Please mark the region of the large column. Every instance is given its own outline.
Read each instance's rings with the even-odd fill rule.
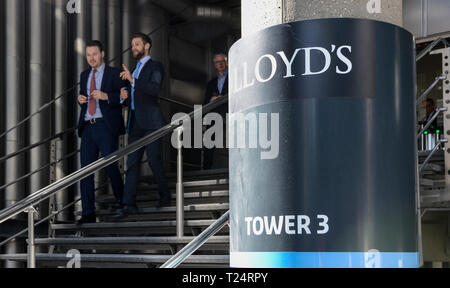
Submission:
[[[0,107],[2,115],[5,115],[6,111],[5,102],[5,66],[0,66]],[[5,32],[4,12],[5,6],[5,1],[0,1],[0,39],[6,39]],[[0,59],[5,59],[5,42],[0,43]],[[4,164],[0,162],[0,183],[4,184]],[[3,137],[0,141],[0,154],[5,155],[4,151],[5,147],[5,142]],[[0,191],[0,209],[4,209],[4,192]],[[5,120],[3,116],[0,119],[0,130],[1,132],[5,131]]]
[[[7,0],[5,4],[5,22],[6,23],[5,78],[6,95],[5,100],[5,110],[6,128],[8,129],[14,126],[25,117],[25,89],[26,85],[25,72],[25,13],[25,0]],[[15,180],[24,174],[24,159],[23,154],[6,161],[5,166],[5,182],[8,183]],[[24,132],[23,125],[7,134],[6,139],[5,155],[15,152],[24,146]],[[22,181],[5,189],[5,206],[10,206],[25,197],[25,186]],[[23,248],[21,244],[16,241],[11,241],[5,249],[5,253],[21,253]],[[18,267],[19,263],[7,261],[6,267]]]
[[[76,83],[80,81],[80,74],[89,67],[88,66],[85,55],[85,46],[87,41],[91,40],[91,11],[90,7],[91,1],[87,0],[80,0],[81,4],[81,14],[74,14],[76,26],[75,41],[74,45],[75,57],[75,72],[73,76],[73,83]],[[73,104],[73,109],[77,111],[74,116],[75,117],[74,121],[75,125],[77,125],[80,112],[81,109],[77,102],[76,98],[78,97],[79,87],[77,87],[74,97]],[[73,167],[77,170],[80,169],[80,155],[79,152],[76,158],[76,167]],[[76,186],[75,194],[75,198],[80,198],[79,182]],[[80,200],[75,206],[75,211],[82,211]],[[81,142],[77,135],[77,145],[72,149],[79,149]]]
[[[132,0],[123,0],[122,13],[122,50],[128,49],[128,51],[122,55],[122,64],[125,64],[130,69],[136,65],[136,61],[133,59],[131,49],[131,38],[134,33],[137,32],[137,10],[135,5],[136,1]]]
[[[152,1],[136,1],[136,5],[138,10],[138,15],[139,21],[138,26],[139,32],[147,34],[154,32],[150,35],[153,45],[150,52],[152,59],[163,63],[165,71],[165,78],[162,89],[159,95],[168,98],[170,87],[169,53],[168,44],[168,26],[166,25],[162,27],[160,26],[168,21],[166,12],[152,3]],[[169,116],[170,104],[165,101],[160,101],[160,104],[162,112],[166,121],[170,120]],[[167,148],[167,144],[163,142],[162,147],[162,158],[164,162],[163,164],[166,168],[169,153]],[[141,170],[142,175],[150,175],[149,165],[143,165]]]
[[[27,47],[29,58],[28,70],[27,101],[29,114],[33,113],[45,104],[49,102],[50,98],[52,80],[50,71],[51,55],[51,36],[48,32],[51,28],[51,4],[43,0],[29,1],[28,11],[30,21],[28,22],[29,40]],[[51,110],[48,109],[34,116],[33,120],[28,122],[28,132],[29,138],[28,143],[33,144],[49,137],[51,133],[50,125],[51,114]],[[37,170],[49,163],[50,153],[50,143],[35,148],[30,151],[28,161],[29,172]],[[48,185],[49,181],[49,169],[45,169],[40,172],[31,176],[29,180],[29,195]],[[48,209],[42,203],[39,210],[39,215],[46,214]]]
[[[106,48],[106,41],[107,37],[106,32],[106,1],[104,0],[91,0],[92,22],[91,28],[92,34],[92,38],[95,40],[100,40],[105,46]]]
[[[232,267],[264,268],[323,267],[418,267],[419,261],[417,191],[418,187],[416,130],[415,79],[415,51],[413,35],[398,25],[366,18],[401,22],[401,1],[243,1],[243,27],[245,36],[230,48],[229,57],[230,86],[229,93],[230,123],[229,127],[230,183],[230,262]],[[364,12],[372,2],[391,3],[391,7],[380,6],[386,15],[374,15]]]
[[[92,22],[91,27],[92,35],[92,39],[101,41],[103,43],[105,51],[105,57],[109,52],[107,49],[107,45],[106,38],[107,40],[106,27],[106,4],[105,0],[91,0]],[[105,169],[102,169],[95,174],[94,178],[96,188],[101,186],[106,183],[108,183],[108,180]],[[107,188],[110,186],[105,186],[107,187],[97,190],[97,195],[107,194],[111,189]],[[99,89],[101,87],[96,87]]]
[[[334,1],[312,0],[303,1],[291,0],[246,0],[242,2],[242,37],[270,26],[290,22],[309,19],[328,18],[341,18],[345,17],[371,19],[383,21],[402,26],[402,7],[403,0],[338,0]],[[377,3],[380,3],[379,8]]]
[[[53,84],[54,98],[59,97],[67,88],[67,66],[69,61],[67,59],[68,55],[68,44],[66,7],[67,1],[63,0],[56,0],[53,12],[53,21],[55,29],[54,35],[53,62],[54,80]],[[68,127],[68,103],[70,103],[69,95],[65,95],[55,102],[54,128],[55,134],[65,131]],[[67,139],[73,135],[66,135],[62,140],[58,140],[56,146],[56,158],[60,159],[66,155],[68,151],[68,146]],[[59,210],[67,204],[69,198],[67,189],[57,193],[55,202],[56,210]],[[56,179],[58,180],[66,176],[68,161],[79,155],[76,155],[70,159],[67,159],[58,163],[56,167]],[[67,210],[58,215],[57,218],[60,221],[66,221],[69,217],[69,211]]]
[[[106,26],[107,34],[107,43],[105,43],[107,50],[106,57],[108,62],[110,66],[121,68],[122,60],[121,54],[122,48],[122,37],[121,39],[122,32],[120,4],[120,0],[108,0],[107,7],[107,28]],[[110,61],[114,59],[111,63]]]

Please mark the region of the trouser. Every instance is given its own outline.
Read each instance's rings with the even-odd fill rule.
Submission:
[[[81,165],[83,168],[99,159],[99,151],[104,158],[118,149],[118,137],[112,134],[106,125],[104,121],[100,121],[93,124],[87,124],[84,129],[82,134],[80,155]],[[95,212],[95,192],[94,175],[91,175],[80,181],[81,196],[83,215],[88,215]],[[113,191],[117,201],[120,203],[123,196],[124,187],[121,174],[116,163],[113,163],[105,168],[105,169],[110,180]]]
[[[148,162],[158,186],[160,199],[165,200],[170,198],[170,194],[161,158],[161,138],[128,155],[127,162],[127,169],[125,189],[123,197],[123,204],[129,206],[136,206],[136,194],[138,186],[140,174],[141,162],[144,151],[146,152]],[[130,132],[128,142],[130,144],[156,131],[156,129],[152,130],[142,129],[138,124],[133,114],[130,119]]]

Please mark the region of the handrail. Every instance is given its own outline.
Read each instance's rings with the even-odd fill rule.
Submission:
[[[425,98],[434,88],[441,80],[445,80],[447,79],[447,75],[445,74],[443,74],[435,78],[434,82],[428,87],[416,101],[416,105],[420,104]]]
[[[66,95],[71,91],[75,89],[81,82],[78,82],[70,88],[66,89],[63,93],[42,106],[36,111],[25,118],[12,127],[0,134],[0,139],[2,138],[12,131],[21,126],[36,115],[39,114],[48,108],[54,103],[61,98]],[[178,13],[172,17],[166,22],[157,27],[146,35],[149,36],[156,32],[160,29],[169,24],[187,10],[191,6],[188,5]],[[132,49],[129,47],[124,50],[117,56],[109,60],[108,63],[112,63],[121,57],[121,56]]]
[[[194,115],[196,116],[199,111],[205,113],[210,111],[227,102],[228,102],[228,96],[224,96],[190,113],[184,117],[175,120],[169,124],[154,132],[140,139],[113,153],[106,157],[104,157],[79,170],[74,172],[67,176],[45,187],[12,205],[0,211],[0,223],[4,222],[22,212],[31,205],[36,205],[45,200],[57,192],[68,187],[93,174],[97,171],[121,159],[120,158],[138,150],[143,147],[163,137],[182,125],[182,121],[193,119]]]
[[[431,118],[417,135],[417,139],[419,139],[423,132],[424,133],[432,123],[438,116],[441,112],[447,111],[449,109],[446,107],[443,107],[436,109],[432,117]]]
[[[56,216],[62,212],[66,209],[74,205],[82,199],[80,198],[78,198],[60,209],[61,210],[56,211],[42,219],[34,224],[34,227],[36,227],[45,222]],[[0,247],[1,247],[6,244],[10,241],[21,235],[26,233],[28,231],[28,227],[24,229],[11,236],[0,243]]]
[[[428,156],[425,160],[421,165],[419,168],[419,174],[424,169],[426,165],[434,154],[439,148],[443,143],[447,143],[448,141],[448,139],[447,139],[443,138],[445,139],[440,139]]]
[[[60,209],[61,210],[55,211],[53,212],[44,218],[34,224],[35,227],[45,222],[58,215],[65,210],[70,207],[74,205],[81,200],[81,198],[77,198],[77,199],[68,204]],[[11,236],[0,243],[0,247],[1,247],[6,244],[10,241],[18,236],[23,234],[27,232],[29,228],[26,228]],[[108,181],[107,181],[95,188],[94,192],[98,191],[108,186],[109,185]],[[123,175],[126,174],[126,170],[123,174],[122,172]]]
[[[181,264],[184,260],[192,254],[206,242],[209,238],[213,236],[225,226],[229,221],[229,216],[230,212],[229,210],[225,213],[217,220],[201,233],[182,249],[162,265],[161,264],[160,268],[175,268]]]
[[[177,104],[186,108],[193,109],[194,107],[194,105],[190,105],[177,100],[172,99],[160,96],[159,98],[168,102],[172,103]]]
[[[73,132],[77,129],[76,127],[72,127],[62,132],[56,134],[38,142],[30,145],[21,149],[17,151],[0,158],[0,164],[7,160],[20,154],[28,151],[43,144],[50,142],[55,139],[63,136],[66,134]]]
[[[416,62],[420,60],[436,46],[440,43],[442,42],[445,46],[446,47],[450,46],[450,45],[446,39],[445,38],[441,38],[439,37],[431,43],[423,50],[416,56]]]
[[[57,164],[64,160],[73,156],[79,152],[81,151],[79,149],[75,151],[70,153],[55,161],[47,164],[38,169],[28,173],[20,177],[15,180],[0,187],[0,191],[23,180],[29,177],[30,176],[35,174],[47,168]]]
[[[10,154],[7,155],[0,158],[0,164],[7,160],[32,149],[44,144],[48,143],[57,138],[60,138],[66,134],[76,131],[79,127],[75,126],[64,131],[56,134],[38,142],[30,145]],[[160,96],[159,98],[162,100],[182,106],[186,108],[188,108],[192,109],[194,105],[191,105],[172,99]]]

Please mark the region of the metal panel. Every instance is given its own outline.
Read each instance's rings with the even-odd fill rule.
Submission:
[[[446,0],[428,0],[427,15],[428,13],[428,22],[427,26],[428,30],[428,35],[446,32],[450,32],[450,1]]]
[[[443,96],[443,103],[444,107],[448,109],[444,117],[444,137],[448,139],[450,136],[450,111],[450,93],[450,84],[449,69],[450,58],[450,48],[444,48],[437,50],[433,51],[432,54],[442,54],[442,70],[445,75],[447,75],[447,80],[443,80],[443,86],[442,90]],[[445,178],[446,188],[440,196],[440,201],[450,201],[450,144],[446,142],[445,147]]]
[[[413,34],[418,37],[423,36],[423,32],[422,21],[423,17],[422,13],[423,9],[422,8],[422,4],[423,0],[410,0],[406,1],[403,1],[403,22],[404,28],[408,29]]]
[[[450,17],[448,17],[450,10],[450,1],[446,0],[408,0],[403,2],[403,19],[404,27],[412,32],[417,37],[425,37],[430,35],[448,32],[450,31]]]

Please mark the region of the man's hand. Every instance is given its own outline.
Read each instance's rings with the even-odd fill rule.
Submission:
[[[98,90],[95,90],[93,91],[91,96],[96,100],[102,100],[107,101],[108,99],[108,95],[105,93]]]
[[[87,97],[83,95],[79,95],[78,97],[78,101],[80,104],[84,104],[88,102],[88,98]]]
[[[124,100],[128,99],[128,90],[127,90],[123,88],[122,88],[120,92],[120,98]]]
[[[127,80],[131,83],[133,83],[133,78],[131,72],[127,69],[126,65],[122,64],[123,69],[124,71],[120,73],[120,76],[122,80]]]
[[[214,101],[219,98],[223,96],[221,95],[217,95],[219,96],[212,96],[211,98],[211,102]]]

